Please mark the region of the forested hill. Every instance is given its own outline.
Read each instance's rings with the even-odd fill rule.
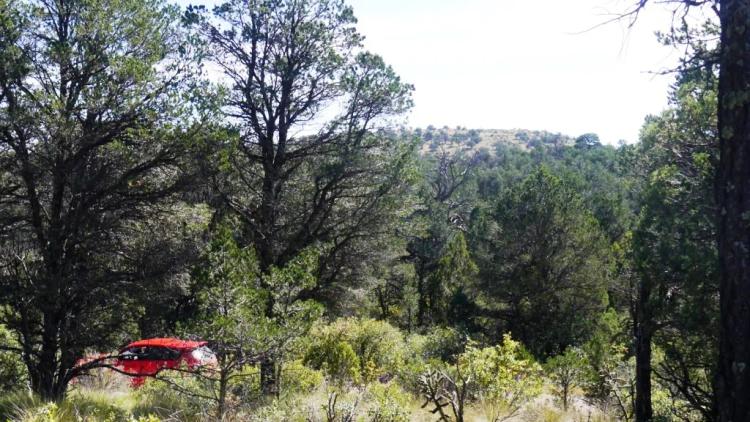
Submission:
[[[427,127],[401,131],[404,138],[417,138],[419,157],[428,178],[431,170],[439,180],[427,181],[435,189],[444,191],[436,196],[470,194],[471,199],[464,198],[460,201],[467,205],[482,208],[494,202],[505,190],[513,187],[542,167],[576,192],[583,200],[585,208],[595,216],[600,226],[612,240],[618,239],[627,229],[637,211],[636,195],[627,193],[634,175],[638,170],[634,163],[637,147],[623,144],[616,146],[602,144],[595,133],[587,133],[574,137],[558,133],[524,129],[473,129],[462,127],[452,128]]]
[[[575,145],[575,138],[560,134],[542,131],[519,129],[471,129],[464,127],[449,128],[444,126],[438,129],[431,125],[425,128],[416,128],[411,132],[422,141],[421,152],[432,151],[442,147],[450,150],[465,149],[476,151],[483,149],[493,153],[499,145],[514,146],[524,150],[529,150],[540,146],[555,147]]]

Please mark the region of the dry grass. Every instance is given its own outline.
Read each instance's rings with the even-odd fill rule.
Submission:
[[[41,422],[98,422],[121,422],[193,421],[212,420],[209,412],[198,413],[190,409],[189,402],[177,395],[143,395],[127,387],[127,381],[102,374],[75,386],[66,400],[59,404],[45,403],[28,394],[14,394],[0,399],[0,421]],[[237,412],[226,417],[227,422],[242,421],[327,422],[326,412],[333,387],[324,384],[309,394],[289,395],[273,401],[256,403],[251,407],[246,406]],[[562,411],[550,394],[542,394],[507,422],[613,422],[617,419],[605,415],[597,409],[587,404],[579,397],[575,396],[568,412]],[[351,387],[337,394],[337,408],[340,412],[356,403],[355,412],[357,416],[354,420],[368,422],[375,404],[367,389],[360,387]],[[438,418],[429,411],[433,407],[422,408],[423,400],[403,392],[406,401],[403,407],[407,412],[409,422],[434,422]],[[476,402],[467,408],[465,417],[466,421],[493,422],[486,416],[489,412]]]

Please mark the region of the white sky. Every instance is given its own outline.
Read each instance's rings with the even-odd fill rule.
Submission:
[[[676,65],[680,53],[658,44],[653,31],[668,29],[672,14],[655,4],[641,16],[634,29],[629,30],[624,23],[614,23],[581,33],[610,18],[610,14],[626,10],[634,0],[350,0],[359,21],[358,29],[365,37],[365,48],[382,56],[406,81],[415,85],[415,106],[408,118],[408,124],[415,127],[436,126],[509,129],[518,128],[553,131],[575,136],[588,132],[596,132],[605,143],[615,143],[621,139],[635,143],[644,117],[666,108],[668,87],[674,77],[653,74]],[[218,1],[178,0],[180,4],[214,4]]]

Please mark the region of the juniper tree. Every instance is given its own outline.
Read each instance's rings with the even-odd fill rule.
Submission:
[[[139,268],[128,240],[141,229],[136,223],[158,211],[160,203],[184,185],[180,158],[191,104],[183,96],[193,70],[192,51],[181,28],[178,9],[158,0],[1,0],[0,5],[0,320],[18,336],[18,351],[27,366],[32,389],[43,397],[57,399],[64,395],[68,382],[82,370],[74,365],[88,347],[109,348],[121,341],[123,330],[137,311],[128,300],[136,292],[154,285],[142,283],[153,269]]]
[[[331,246],[327,254],[320,259],[317,284],[300,293],[299,298],[323,299],[342,293],[337,287],[343,278],[353,278],[368,254],[367,243],[392,233],[388,220],[400,206],[395,196],[406,180],[411,148],[380,129],[386,127],[390,116],[399,115],[411,106],[411,86],[402,82],[393,70],[377,55],[364,51],[352,9],[340,0],[231,0],[216,6],[212,17],[192,8],[187,15],[209,42],[212,62],[221,72],[226,91],[223,114],[236,138],[218,161],[222,171],[216,175],[214,186],[229,210],[240,218],[244,235],[242,241],[256,250],[260,272],[268,272],[272,266],[282,266],[306,247],[321,241]],[[276,390],[273,360],[262,364],[262,383],[266,393]],[[273,316],[273,304],[268,302],[268,317]]]

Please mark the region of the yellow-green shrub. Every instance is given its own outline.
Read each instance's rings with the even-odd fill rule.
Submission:
[[[475,386],[475,394],[484,409],[491,413],[490,420],[494,420],[503,415],[508,416],[514,414],[526,403],[541,392],[543,383],[541,375],[543,369],[525,350],[520,342],[513,340],[510,335],[505,334],[502,343],[493,347],[480,348],[470,343],[465,352],[458,356],[456,370],[465,379],[470,380]]]
[[[367,398],[370,403],[370,407],[367,413],[370,421],[375,422],[407,422],[411,419],[408,407],[411,398],[397,384],[393,383],[384,384],[378,383],[373,383],[368,389],[367,394]]]
[[[348,343],[329,333],[324,333],[312,343],[304,357],[304,363],[314,368],[322,371],[335,382],[339,383],[347,381],[359,382],[360,378],[360,361],[350,345]]]
[[[319,326],[313,329],[309,337],[310,343],[304,358],[305,363],[317,369],[321,369],[334,379],[349,379],[355,381],[361,380],[368,382],[384,374],[396,374],[404,362],[405,348],[404,338],[400,331],[386,322],[369,319],[347,318],[337,320],[329,325]]]
[[[304,365],[302,361],[298,360],[284,364],[281,373],[281,382],[282,390],[285,394],[310,393],[323,383],[323,373],[318,370],[312,369]]]

